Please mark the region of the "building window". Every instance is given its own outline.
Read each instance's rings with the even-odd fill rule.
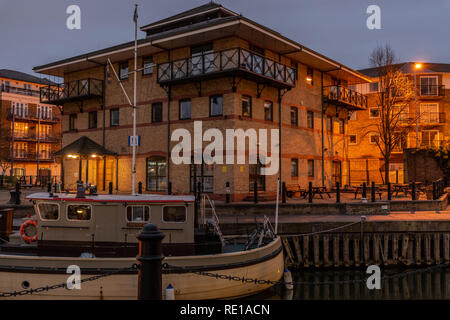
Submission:
[[[77,128],[77,114],[70,114],[69,117],[69,131],[75,131]]]
[[[331,116],[327,116],[327,131],[332,133],[333,131],[333,118]]]
[[[314,127],[314,112],[310,111],[307,111],[307,128],[313,129]]]
[[[148,75],[153,74],[153,69],[154,65],[153,61],[153,57],[143,58],[143,75]]]
[[[351,134],[353,135],[349,135],[349,145],[356,145],[357,143],[357,135]]]
[[[273,103],[270,101],[266,101],[264,104],[264,119],[267,121],[273,121]]]
[[[249,189],[251,192],[254,191],[254,187],[255,181],[257,184],[257,190],[260,191],[265,191],[266,189],[265,179],[265,175],[262,174],[263,165],[258,161],[258,164],[250,164],[249,167]]]
[[[120,80],[128,79],[129,75],[129,71],[128,62],[124,62],[126,63],[121,63],[119,66],[119,76]]]
[[[356,120],[357,120],[357,112],[355,111],[351,111],[350,110],[348,119],[353,121]]]
[[[308,178],[309,177],[314,177],[315,175],[315,167],[314,163],[315,164],[314,160],[308,160],[307,165]]]
[[[291,177],[298,177],[298,159],[291,159]]]
[[[91,220],[91,213],[92,209],[90,205],[68,205],[67,211],[68,217],[67,215],[68,220],[87,221]]]
[[[110,112],[110,126],[119,126],[119,109],[117,108],[115,109],[111,109]]]
[[[369,86],[369,92],[378,92],[379,90],[379,82],[373,82],[375,83],[370,83]]]
[[[12,102],[12,110],[11,114],[21,118],[24,118],[28,117],[28,104],[20,103],[16,102]]]
[[[182,120],[191,119],[191,100],[181,100],[179,103],[179,119]]]
[[[242,102],[242,115],[245,117],[252,117],[252,98],[249,96],[244,95],[241,100]]]
[[[420,77],[420,95],[423,96],[437,96],[438,94],[438,77],[436,76],[429,76],[425,77]]]
[[[345,121],[343,119],[339,119],[339,133],[341,134],[345,134]]]
[[[92,111],[94,112],[89,112],[89,129],[93,129],[97,128],[97,111]]]
[[[307,69],[306,82],[311,85],[315,84],[314,83],[314,73],[313,68],[307,67]]]
[[[165,206],[163,209],[163,222],[174,223],[182,223],[186,222],[187,214],[187,212],[186,207],[182,206]]]
[[[147,206],[128,206],[127,209],[127,221],[130,222],[138,223],[147,222],[150,220],[150,208]]]
[[[155,123],[162,122],[162,103],[156,103],[152,104],[152,123]]]
[[[370,144],[378,144],[379,140],[379,135],[377,134],[370,134],[369,136],[369,140]]]
[[[39,205],[38,203],[38,208],[39,214],[42,220],[55,220],[53,221],[59,220],[59,206],[58,204],[44,203],[40,203]]]
[[[298,126],[298,109],[295,107],[291,107],[290,116],[291,114],[291,125]]]
[[[198,189],[198,183],[202,184],[201,185],[201,192],[206,193],[213,193],[214,189],[214,166],[203,163],[203,165],[199,165],[193,164],[190,167],[190,191],[194,193],[197,187]]]
[[[380,108],[370,108],[369,111],[369,117],[372,118],[379,118],[380,116]]]
[[[159,192],[163,192],[167,190],[166,171],[167,164],[166,163],[166,159],[163,157],[152,157],[147,159],[147,191]]]
[[[37,108],[37,118],[45,120],[50,119],[51,121],[52,117],[53,111],[51,106],[42,105],[38,105]]]
[[[211,117],[218,116],[222,116],[223,114],[223,97],[220,95],[216,96],[214,96],[210,97],[210,115]]]
[[[424,123],[439,123],[440,119],[439,118],[439,105],[436,103],[421,103],[420,105],[420,109],[419,122]]]

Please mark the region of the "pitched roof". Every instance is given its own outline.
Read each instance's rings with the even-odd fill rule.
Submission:
[[[422,64],[422,68],[420,69],[420,73],[450,73],[450,64],[442,63],[427,63],[419,62]],[[402,72],[408,74],[414,73],[414,67],[417,62],[405,62],[392,65],[396,67]],[[371,77],[377,77],[378,75],[377,68],[366,68],[368,69],[357,70],[361,73]]]
[[[6,69],[0,69],[0,77],[14,80],[28,82],[47,85],[54,85],[56,84],[46,79],[42,79],[32,75],[17,71]]]
[[[55,153],[55,155],[66,155],[70,154],[83,156],[98,155],[102,156],[109,155],[114,156],[118,154],[108,150],[102,146],[85,136],[84,136],[72,143]]]

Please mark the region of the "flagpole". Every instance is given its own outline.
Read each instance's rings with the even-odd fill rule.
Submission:
[[[133,112],[133,137],[132,141],[133,143],[132,147],[133,151],[132,168],[132,195],[135,196],[136,194],[135,186],[136,166],[136,149],[137,139],[136,134],[137,136],[136,129],[136,118],[137,96],[137,49],[138,15],[138,6],[136,3],[135,8],[134,20],[135,24],[135,37],[134,60],[134,89]]]

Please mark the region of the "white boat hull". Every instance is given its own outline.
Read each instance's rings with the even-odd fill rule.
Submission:
[[[279,281],[283,275],[284,267],[283,253],[280,238],[262,248],[241,252],[204,256],[180,257],[168,257],[163,262],[170,265],[188,267],[201,266],[208,267],[206,272],[232,276],[264,280]],[[39,267],[60,268],[61,266],[78,265],[82,268],[91,269],[95,267],[109,268],[113,267],[122,268],[133,265],[137,260],[130,258],[105,259],[99,258],[90,259],[70,258],[28,257],[0,255],[0,267],[9,262],[8,266],[16,266],[17,270],[5,271],[0,271],[0,292],[21,291],[23,282],[27,281],[32,289],[64,283],[69,278],[69,274],[37,271],[38,270],[20,271],[20,267]],[[165,288],[170,284],[174,287],[176,300],[231,299],[255,294],[270,288],[272,284],[264,284],[246,283],[215,278],[193,273],[172,273],[163,275],[162,279],[163,291],[163,299],[165,299]],[[80,290],[68,290],[63,288],[11,298],[16,299],[49,299],[53,300],[72,299],[87,299],[91,300],[102,299],[124,300],[129,299],[137,299],[138,283],[137,273],[133,274],[116,274],[93,281],[82,283]],[[82,274],[81,279],[92,277],[95,273],[87,275]],[[223,266],[215,269],[214,265]]]

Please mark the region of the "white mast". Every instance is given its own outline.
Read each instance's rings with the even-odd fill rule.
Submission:
[[[137,27],[138,21],[138,6],[136,3],[135,8],[134,18],[135,26],[135,37],[134,60],[134,89],[133,112],[133,131],[132,148],[133,152],[132,165],[132,195],[135,196],[136,194],[135,186],[136,166],[136,146],[138,142],[136,130],[136,118],[137,96],[137,31],[138,25]]]

